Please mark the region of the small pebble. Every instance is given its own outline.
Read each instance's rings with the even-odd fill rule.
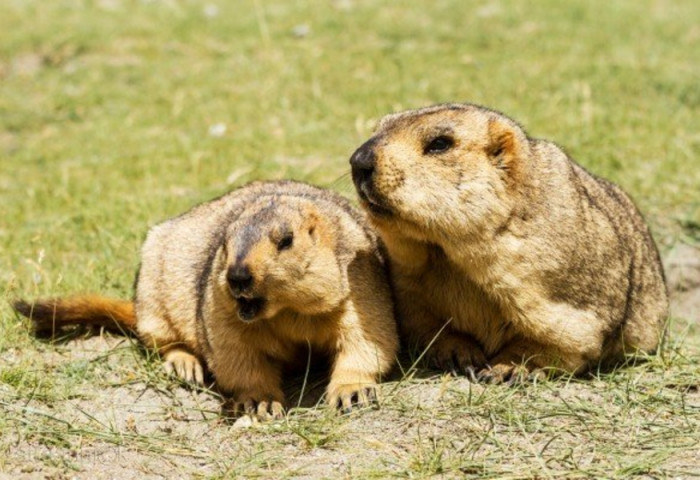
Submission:
[[[208,18],[213,18],[218,16],[220,12],[219,7],[216,5],[212,4],[208,4],[204,7],[203,12],[204,16]]]
[[[209,129],[209,135],[216,138],[222,137],[226,132],[227,130],[227,126],[223,123],[217,123],[215,124],[210,126]]]
[[[253,426],[259,422],[254,418],[249,415],[243,415],[234,422],[232,428],[237,429],[247,429]]]
[[[302,38],[306,37],[310,34],[311,30],[310,26],[307,24],[299,24],[292,29],[292,35],[297,38]]]

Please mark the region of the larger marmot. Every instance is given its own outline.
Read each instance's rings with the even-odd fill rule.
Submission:
[[[442,368],[477,372],[482,379],[495,382],[516,379],[529,372],[541,374],[541,367],[555,367],[578,374],[600,363],[617,362],[628,354],[656,351],[664,329],[668,308],[667,291],[658,252],[646,225],[630,198],[616,185],[590,174],[551,142],[530,138],[518,124],[502,114],[480,106],[468,104],[449,104],[389,115],[382,119],[375,134],[351,156],[353,180],[362,203],[388,248],[400,327],[410,343],[427,351],[430,358]]]
[[[189,381],[203,382],[203,366],[211,371],[219,388],[228,398],[226,407],[234,412],[280,417],[284,400],[281,385],[284,368],[307,362],[307,348],[330,359],[332,365],[327,394],[329,403],[348,409],[354,403],[365,405],[373,400],[377,380],[393,366],[398,345],[391,293],[379,242],[363,215],[337,194],[298,182],[254,182],[151,228],[143,246],[134,303],[89,296],[16,303],[14,308],[32,319],[39,330],[51,330],[81,323],[120,326],[134,331],[145,345],[161,353],[166,369]]]

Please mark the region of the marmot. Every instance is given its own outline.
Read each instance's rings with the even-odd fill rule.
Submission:
[[[134,303],[91,296],[14,303],[15,310],[31,318],[38,330],[54,329],[73,324],[116,325],[134,331],[143,343],[163,355],[165,369],[188,381],[203,382],[203,365],[212,373],[218,389],[225,395],[224,411],[278,417],[283,413],[282,375],[287,367],[307,364],[307,347],[329,359],[332,364],[327,401],[346,410],[354,404],[366,405],[376,399],[376,382],[393,367],[398,344],[392,297],[380,240],[368,226],[365,216],[340,195],[296,181],[274,182],[254,182],[151,228],[142,248],[141,263],[136,279]]]
[[[516,122],[497,111],[471,104],[446,104],[389,115],[381,120],[374,135],[351,156],[352,175],[360,200],[387,246],[400,330],[412,346],[421,348],[441,368],[462,370],[488,382],[517,381],[529,374],[543,376],[543,369],[581,373],[596,365],[620,362],[627,354],[655,352],[664,331],[668,308],[667,290],[658,251],[645,222],[630,198],[615,184],[590,174],[552,142],[530,138]]]

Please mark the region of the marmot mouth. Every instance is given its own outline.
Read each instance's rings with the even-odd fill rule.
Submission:
[[[389,216],[392,212],[390,209],[374,199],[371,191],[367,188],[365,184],[362,184],[358,191],[359,196],[361,201],[365,204],[370,213],[376,216]]]
[[[261,297],[247,298],[243,297],[236,298],[238,305],[238,314],[241,320],[248,322],[253,321],[258,314],[263,308],[265,304],[265,299]]]
[[[392,211],[385,207],[369,200],[364,200],[368,208],[373,215],[378,216],[388,216],[392,214]]]

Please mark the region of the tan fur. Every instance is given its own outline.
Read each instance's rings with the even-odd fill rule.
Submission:
[[[353,178],[361,200],[388,248],[401,328],[411,345],[423,349],[430,345],[429,356],[442,368],[479,371],[482,378],[499,382],[513,377],[522,362],[530,369],[556,367],[579,373],[600,363],[618,362],[629,354],[655,351],[664,328],[668,307],[667,294],[658,252],[643,219],[628,196],[613,184],[588,173],[551,142],[529,138],[521,127],[506,116],[483,107],[468,105],[443,105],[391,115],[382,120],[374,136],[352,155]]]
[[[219,388],[229,397],[224,407],[233,414],[246,413],[277,417],[283,412],[282,379],[287,367],[306,367],[307,350],[331,360],[331,377],[327,392],[330,404],[350,408],[354,402],[363,405],[376,398],[376,383],[393,365],[398,346],[391,293],[378,237],[367,227],[365,217],[343,198],[331,192],[297,182],[255,182],[151,228],[143,247],[135,299],[135,325],[129,315],[115,315],[135,330],[143,343],[163,354],[165,369],[189,381],[203,382],[203,364],[212,372]],[[60,324],[90,323],[98,312],[102,315],[118,306],[95,296],[70,303],[63,299],[36,302],[33,312],[17,303],[18,310],[33,317],[36,324],[50,320]],[[74,305],[80,305],[80,311],[71,311]]]

